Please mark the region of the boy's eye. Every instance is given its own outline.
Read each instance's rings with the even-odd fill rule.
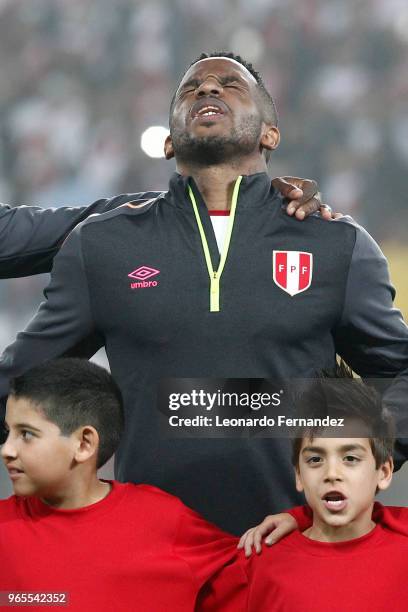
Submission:
[[[35,437],[33,433],[27,430],[21,430],[21,436],[23,439],[24,440],[29,440],[33,437]]]
[[[321,462],[321,457],[319,456],[312,456],[308,458],[307,461],[308,464],[317,464]]]
[[[345,461],[351,463],[356,463],[360,461],[360,459],[359,458],[354,456],[349,455],[344,457]]]

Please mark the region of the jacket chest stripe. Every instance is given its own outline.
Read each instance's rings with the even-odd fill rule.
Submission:
[[[199,213],[195,197],[190,185],[188,185],[189,195],[193,208],[201,240],[210,281],[210,312],[219,312],[220,308],[219,305],[220,281],[227,257],[233,228],[240,185],[243,176],[239,176],[235,183],[232,197],[230,213],[228,225],[219,265],[217,270],[213,269],[211,258],[206,237]]]

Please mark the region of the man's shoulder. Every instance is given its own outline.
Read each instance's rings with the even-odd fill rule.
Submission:
[[[344,215],[339,218],[328,220],[322,217],[318,211],[311,214],[305,219],[301,221],[295,217],[287,214],[283,198],[278,194],[273,197],[270,201],[270,206],[268,212],[272,223],[276,217],[272,214],[271,207],[278,205],[279,209],[278,216],[283,226],[284,231],[288,231],[305,235],[312,235],[324,237],[339,236],[349,236],[353,239],[359,233],[363,233],[367,234],[366,230],[350,215]]]
[[[355,237],[354,238],[355,243],[359,246],[368,244],[378,246],[375,240],[367,230],[350,215],[345,215],[339,218],[328,221],[324,219],[319,215],[311,215],[310,219],[314,219],[318,222],[324,223],[328,225],[328,230],[330,231],[343,233],[344,235],[348,234]]]
[[[331,232],[355,235],[359,232],[366,232],[362,226],[352,217],[349,215],[345,215],[339,218],[330,220],[324,219],[318,211],[312,214],[305,220],[299,223],[299,221],[293,217],[288,217],[301,225],[310,223],[318,227],[320,232]]]
[[[348,253],[352,259],[353,263],[358,260],[376,260],[380,259],[384,260],[384,256],[377,242],[365,228],[348,215],[335,219],[329,221],[324,219],[318,214],[314,214],[301,222],[293,218],[286,215],[286,223],[289,223],[298,230],[300,235],[309,233],[313,238],[319,241],[319,243],[326,244],[327,248],[337,247],[337,252],[340,252],[343,256]]]
[[[103,212],[94,213],[88,217],[76,227],[81,228],[87,228],[96,224],[102,224],[116,220],[123,219],[128,216],[134,216],[143,215],[147,213],[154,207],[161,204],[164,200],[164,196],[166,192],[141,192],[134,194],[122,194],[110,199],[108,204],[105,208]]]
[[[149,191],[121,193],[121,194],[109,197],[104,199],[104,207],[99,209],[102,214],[109,212],[116,209],[121,206],[129,202],[133,202],[142,203],[159,197],[166,192],[157,190],[153,191]]]

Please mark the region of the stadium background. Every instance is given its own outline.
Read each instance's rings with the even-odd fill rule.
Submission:
[[[397,304],[408,318],[408,219],[406,177],[408,166],[408,5],[406,0],[263,0],[216,0],[173,0],[0,0],[0,200],[13,205],[30,204],[49,206],[86,204],[100,197],[131,191],[165,188],[174,166],[160,158],[150,158],[141,148],[141,134],[151,125],[167,126],[168,102],[184,69],[201,51],[232,50],[253,62],[276,99],[283,141],[272,159],[272,175],[297,175],[317,179],[325,199],[335,210],[350,214],[365,226],[378,241],[388,257],[397,294]],[[47,276],[0,282],[0,348],[9,343],[29,319],[39,303]],[[406,465],[396,476],[392,491],[381,497],[389,503],[408,505],[408,469]],[[12,492],[5,471],[0,466],[0,497]],[[96,358],[105,364],[103,354]]]

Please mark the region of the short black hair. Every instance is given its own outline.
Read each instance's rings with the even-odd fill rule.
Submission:
[[[353,377],[352,370],[342,361],[334,370],[321,372],[304,394],[298,400],[300,410],[303,416],[314,419],[327,416],[334,417],[343,417],[363,424],[370,434],[369,441],[377,469],[388,460],[392,458],[395,439],[395,423],[390,413],[383,404],[381,396],[373,387],[366,384],[361,380]],[[308,437],[312,440],[325,428],[318,426],[305,426],[299,428],[296,433],[296,437],[292,440],[292,464],[297,468],[299,464],[300,453],[303,440]]]
[[[122,397],[119,389],[110,373],[103,368],[84,359],[60,358],[37,366],[11,381],[10,394],[16,398],[23,398],[28,400],[44,414],[45,418],[59,427],[63,435],[69,435],[79,428],[87,425],[93,426],[97,431],[100,439],[97,458],[97,469],[107,462],[116,450],[124,427],[124,417]]]

